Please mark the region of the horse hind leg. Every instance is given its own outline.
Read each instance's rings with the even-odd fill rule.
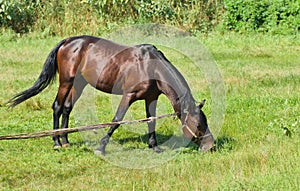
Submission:
[[[72,110],[72,104],[68,101],[69,97],[72,97],[72,91],[71,89],[70,93],[67,98],[65,103],[64,104],[62,111],[62,129],[68,128],[69,118],[69,116]],[[70,145],[68,140],[68,136],[67,133],[65,133],[61,135],[62,143],[62,147],[68,147]]]
[[[75,103],[79,98],[81,95],[84,88],[87,84],[87,83],[83,78],[82,76],[76,76],[74,83],[64,103],[62,111],[62,129],[64,129],[68,128],[69,121],[69,117]],[[70,144],[68,139],[68,135],[69,134],[65,133],[61,135],[62,141],[62,147],[68,147]]]
[[[59,129],[59,120],[63,112],[63,104],[70,91],[72,84],[68,84],[61,84],[59,87],[57,95],[54,102],[52,106],[53,112],[53,129],[55,130]],[[61,147],[61,143],[59,139],[61,137],[58,135],[54,135],[52,138],[54,142],[54,149],[60,148]]]
[[[52,106],[53,112],[53,128],[54,130],[59,129],[59,119],[62,113],[62,111],[61,106],[59,106],[57,98],[59,96],[56,96],[55,100]],[[60,144],[59,136],[55,135],[52,138],[54,142],[54,149],[56,149],[60,147],[61,147],[61,142]]]

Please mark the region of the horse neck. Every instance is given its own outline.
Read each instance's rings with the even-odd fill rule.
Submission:
[[[158,86],[160,90],[169,100],[174,110],[177,114],[177,116],[183,121],[187,113],[194,113],[196,105],[190,89],[184,78],[180,75],[177,76],[175,75],[170,76],[166,78],[167,75],[163,75],[164,78],[159,80],[159,84]]]
[[[182,75],[170,62],[164,55],[163,53],[159,51],[155,48],[152,52],[160,62],[156,62],[156,78],[158,82],[158,87],[162,93],[166,95],[170,101],[172,105],[174,110],[177,114],[180,119],[184,118],[187,112],[191,113],[195,109],[196,105],[195,104],[195,100],[192,95],[189,87],[186,81]]]
[[[193,97],[192,96],[190,91],[183,92],[179,92],[182,94],[176,93],[177,92],[170,90],[172,91],[167,91],[163,92],[169,100],[174,110],[177,114],[177,115],[181,120],[183,122],[185,118],[185,116],[189,113],[193,113],[195,110],[195,101]]]

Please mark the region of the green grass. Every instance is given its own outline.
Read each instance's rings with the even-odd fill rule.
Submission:
[[[145,124],[122,126],[113,136],[114,143],[108,145],[108,155],[103,159],[93,154],[92,150],[101,132],[78,133],[70,135],[72,147],[56,151],[52,150],[52,139],[48,138],[0,142],[0,190],[196,190],[299,190],[300,174],[299,160],[300,154],[300,106],[300,60],[300,38],[295,36],[272,36],[257,34],[248,35],[211,33],[207,36],[198,37],[214,57],[222,74],[226,89],[226,108],[225,119],[222,129],[217,135],[217,152],[203,154],[199,153],[192,144],[185,148],[168,149],[161,155],[154,154],[147,146],[145,133],[147,129]],[[48,130],[52,128],[52,114],[51,105],[55,97],[57,86],[57,82],[37,96],[11,110],[5,107],[5,102],[14,94],[31,86],[35,81],[48,54],[60,38],[39,39],[32,37],[17,38],[7,34],[0,37],[0,122],[0,135]],[[162,47],[167,56],[182,72],[186,76],[197,99],[207,98],[208,102],[204,109],[210,121],[212,113],[212,102],[209,89],[201,75],[193,74],[194,69],[188,72],[179,63],[190,64],[184,56]],[[78,111],[72,114],[71,127],[82,124],[111,121],[113,115],[112,105],[116,107],[117,98],[97,92],[92,104],[96,104],[96,116],[85,116]],[[163,142],[172,135],[179,141],[184,141],[179,138],[178,121],[171,119],[166,119],[158,123],[159,142]],[[135,103],[131,109],[127,119],[144,117],[144,103]],[[159,112],[164,113],[173,112],[165,96],[159,99]],[[76,110],[85,111],[93,108],[79,102]],[[91,138],[87,143],[85,136]],[[155,167],[146,169],[147,165]]]

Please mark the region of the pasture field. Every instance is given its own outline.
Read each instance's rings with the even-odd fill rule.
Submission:
[[[113,140],[126,148],[127,152],[117,158],[101,158],[95,155],[81,132],[70,134],[71,147],[53,151],[51,138],[7,141],[0,141],[0,190],[300,190],[300,183],[300,80],[300,36],[274,36],[259,34],[211,33],[198,36],[199,41],[208,49],[217,63],[226,87],[226,107],[225,118],[221,131],[216,133],[217,144],[215,152],[202,154],[198,152],[193,144],[177,149],[176,155],[148,169],[146,159],[161,158],[169,153],[158,155],[147,148],[145,132],[147,128],[145,124],[122,127],[113,135]],[[38,76],[44,61],[51,50],[62,38],[56,37],[41,39],[31,36],[18,37],[4,33],[0,38],[0,135],[40,131],[52,129],[52,113],[51,106],[57,91],[57,82],[38,95],[13,109],[7,109],[5,102],[14,94],[30,87]],[[191,61],[173,51],[162,48],[167,57],[185,75],[197,100],[207,98],[207,103],[203,109],[210,121],[212,110],[211,92],[199,70],[188,69]],[[97,91],[95,95],[96,112],[100,122],[109,122],[113,117],[111,96]],[[167,119],[158,124],[158,139],[162,141],[176,131],[178,121]],[[132,116],[143,119],[144,115],[143,103],[136,103],[131,109]],[[166,98],[162,96],[159,103],[165,109],[159,114],[172,112]],[[134,164],[143,161],[143,168],[134,168],[126,167],[125,161]],[[73,111],[70,125],[74,127],[80,125]],[[135,133],[129,129],[141,129]],[[111,151],[107,156],[116,156]],[[154,162],[149,161],[149,168]],[[138,152],[142,153],[138,159]],[[91,119],[91,124],[96,120]]]

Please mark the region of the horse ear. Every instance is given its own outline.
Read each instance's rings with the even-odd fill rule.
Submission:
[[[205,99],[201,101],[199,105],[200,110],[204,105],[206,101]]]

